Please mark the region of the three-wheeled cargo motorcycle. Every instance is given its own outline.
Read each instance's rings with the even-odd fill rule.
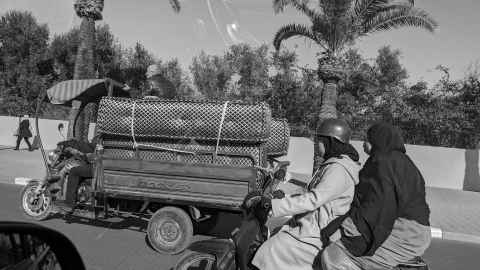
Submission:
[[[179,101],[153,99],[131,99],[124,85],[108,78],[104,79],[64,81],[50,88],[40,99],[37,108],[36,129],[39,136],[38,121],[39,107],[45,99],[54,104],[73,107],[69,119],[67,140],[58,144],[56,149],[47,153],[40,140],[40,146],[47,174],[45,178],[30,181],[21,192],[21,207],[26,215],[37,220],[47,219],[57,212],[54,201],[64,199],[70,168],[93,162],[93,178],[82,181],[76,191],[77,198],[75,210],[71,215],[98,221],[114,216],[133,218],[148,221],[146,232],[151,246],[160,253],[177,254],[186,249],[192,241],[194,226],[214,217],[219,210],[241,214],[241,205],[245,196],[252,191],[270,192],[284,179],[288,162],[280,162],[275,158],[286,153],[289,135],[288,124],[284,120],[272,121],[268,106],[233,102]],[[74,128],[79,115],[90,102],[98,105],[97,121],[93,135],[99,138],[92,160],[74,154],[68,149],[75,148]],[[272,144],[281,146],[277,153],[268,154],[266,150],[272,128],[280,130],[280,136]],[[165,127],[171,128],[165,132],[173,135],[168,138],[157,138]],[[244,118],[244,125],[257,125],[246,128],[239,127],[237,122]],[[237,138],[248,139],[247,144]]]

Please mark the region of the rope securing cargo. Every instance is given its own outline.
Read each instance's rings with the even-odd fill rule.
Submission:
[[[186,153],[195,155],[198,153],[194,152],[188,151],[170,148],[168,148],[157,146],[150,144],[141,144],[137,143],[135,135],[135,115],[136,101],[134,100],[132,104],[131,117],[131,126],[130,124],[131,131],[131,135],[133,142],[133,147],[136,151],[139,147],[144,147],[162,150],[182,153]],[[223,106],[222,112],[218,129],[218,133],[216,145],[215,149],[214,158],[216,158],[218,154],[219,145],[220,143],[222,130],[229,101],[226,101]]]
[[[219,126],[217,140],[214,157],[215,160],[218,154],[218,149],[220,141],[222,129],[225,118],[226,112],[227,112],[227,108],[229,101],[226,101],[223,106],[222,113]]]
[[[169,148],[162,147],[149,144],[141,144],[137,143],[135,136],[135,127],[134,129],[135,123],[135,116],[136,100],[134,100],[132,105],[131,124],[131,135],[133,142],[133,146],[134,150],[137,150],[141,146],[149,148],[174,152],[185,153],[196,155],[196,153],[194,152],[186,151],[177,149]]]

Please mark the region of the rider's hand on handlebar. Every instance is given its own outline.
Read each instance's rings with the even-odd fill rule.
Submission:
[[[285,197],[285,193],[281,190],[275,190],[274,192],[273,190],[272,197],[275,199],[283,199]]]
[[[270,198],[266,196],[262,196],[260,202],[253,206],[253,208],[255,215],[259,221],[263,224],[265,224],[269,216],[272,209],[271,203],[271,199]]]

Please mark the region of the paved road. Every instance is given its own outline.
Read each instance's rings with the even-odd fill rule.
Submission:
[[[77,247],[88,269],[152,269],[169,270],[180,256],[168,256],[159,254],[150,249],[145,240],[145,233],[141,230],[145,224],[129,222],[130,228],[120,228],[118,221],[113,219],[104,224],[86,224],[80,220],[76,220],[69,223],[61,219],[52,219],[39,223],[46,226],[53,228],[67,235]],[[463,270],[478,269],[478,260],[480,253],[480,245],[435,239],[425,258],[433,270]],[[8,184],[0,184],[0,220],[29,221],[23,215],[19,206],[19,199],[21,187]],[[227,233],[232,225],[232,216],[224,214],[213,231],[219,235]],[[196,239],[206,238],[206,236],[196,236]]]

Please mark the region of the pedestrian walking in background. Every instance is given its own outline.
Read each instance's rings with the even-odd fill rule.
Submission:
[[[22,139],[23,138],[28,146],[29,151],[33,151],[32,145],[31,144],[29,140],[32,136],[32,131],[31,133],[30,126],[29,117],[28,115],[24,115],[22,120],[19,125],[16,136],[17,136],[16,146],[14,150],[19,150],[20,143]]]

